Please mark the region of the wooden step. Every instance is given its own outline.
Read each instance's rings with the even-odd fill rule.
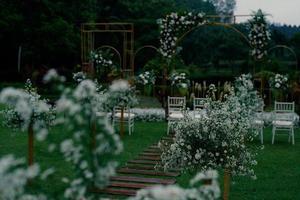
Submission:
[[[147,165],[137,164],[131,163],[127,163],[125,167],[133,169],[137,169],[148,170],[155,170],[154,165]],[[170,169],[167,171],[174,172],[181,172],[181,170],[179,169]]]
[[[148,148],[154,148],[157,149],[155,148],[160,149],[158,145],[152,145]]]
[[[154,170],[154,167],[156,166],[152,165],[147,165],[139,164],[131,163],[127,163],[125,167],[128,168],[137,169],[150,170]]]
[[[167,172],[151,170],[141,170],[135,169],[124,168],[117,170],[118,173],[135,174],[147,175],[158,176],[163,176],[176,177],[180,175],[180,173],[178,172]]]
[[[115,177],[111,177],[111,180],[116,181],[126,181],[133,182],[146,183],[163,184],[174,184],[176,183],[176,179],[169,179],[153,178],[138,177],[134,176],[113,176]]]
[[[118,188],[107,187],[107,188],[99,190],[95,190],[94,192],[96,193],[107,194],[117,195],[128,196],[135,196],[137,191],[137,190],[128,189]]]
[[[157,161],[161,161],[161,160],[160,156],[140,156],[136,159],[140,160],[144,160]]]
[[[132,160],[127,163],[130,163],[143,164],[155,165],[159,162],[155,161],[149,160],[141,160],[135,159],[137,160]]]
[[[161,153],[161,151],[156,149],[147,149],[143,151],[146,153]]]
[[[139,154],[142,156],[159,156],[162,154],[160,153],[152,153],[144,152]]]
[[[135,183],[127,182],[129,183],[123,182],[119,182],[113,181],[108,185],[111,187],[118,187],[125,188],[140,189],[150,187],[155,185],[153,184],[149,184],[139,183]]]

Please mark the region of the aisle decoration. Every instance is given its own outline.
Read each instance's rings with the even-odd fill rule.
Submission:
[[[251,141],[258,135],[252,128],[251,122],[254,112],[258,105],[259,99],[256,92],[253,88],[250,75],[243,75],[235,80],[235,87],[223,102],[210,100],[206,107],[206,114],[202,115],[200,119],[195,119],[188,116],[183,120],[178,122],[174,127],[175,133],[174,141],[170,143],[161,143],[160,146],[162,150],[162,166],[165,170],[175,168],[179,168],[185,171],[204,171],[210,169],[224,169],[225,173],[224,180],[229,181],[229,175],[249,176],[255,179],[256,177],[253,168],[257,163],[255,159],[256,149],[246,145],[246,142]],[[228,197],[229,187],[229,183],[225,183],[227,190],[224,191],[224,197]]]
[[[0,102],[8,106],[2,113],[4,116],[4,125],[14,129],[18,129],[27,130],[28,134],[28,164],[31,165],[33,164],[33,149],[34,133],[35,131],[36,138],[40,141],[45,140],[48,134],[47,126],[51,125],[55,117],[54,108],[48,104],[47,100],[41,98],[41,96],[37,93],[35,88],[33,88],[31,81],[28,79],[25,85],[25,90],[21,89],[9,88],[4,88],[0,94]]]
[[[104,159],[120,153],[122,149],[122,145],[118,136],[114,132],[106,116],[104,115],[95,115],[103,106],[105,99],[104,95],[97,91],[97,86],[92,80],[83,80],[74,90],[66,89],[60,98],[57,103],[57,118],[56,123],[63,126],[67,136],[69,136],[60,144],[60,150],[63,154],[66,160],[71,163],[75,171],[75,175],[71,181],[64,177],[64,181],[70,186],[65,190],[64,197],[67,199],[97,199],[96,195],[90,192],[89,190],[100,189],[107,185],[110,176],[114,175],[117,164],[116,162]]]
[[[179,186],[175,185],[167,186],[156,186],[138,191],[136,197],[131,198],[128,200],[214,200],[219,198],[220,194],[220,189],[217,181],[218,175],[216,171],[209,170],[202,173],[198,173],[190,182],[190,188],[183,188]],[[209,185],[205,183],[208,180],[212,181]]]

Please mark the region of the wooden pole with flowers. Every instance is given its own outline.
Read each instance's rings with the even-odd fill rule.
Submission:
[[[119,123],[120,121],[120,134],[123,138],[124,134],[124,117],[129,117],[129,112],[128,116],[125,116],[127,113],[125,113],[125,109],[128,107],[129,108],[135,105],[136,105],[137,101],[135,94],[135,90],[129,85],[128,81],[124,80],[116,80],[110,86],[107,93],[107,98],[105,104],[106,102],[108,109],[109,107],[111,111],[112,109],[114,114],[120,114]],[[117,111],[116,108],[120,108]],[[117,116],[112,116],[114,117],[112,118],[117,117]],[[119,113],[114,113],[116,112],[121,112]]]
[[[8,127],[13,128],[21,128],[27,131],[27,140],[28,144],[27,151],[27,161],[29,166],[33,165],[34,159],[34,136],[36,135],[38,140],[44,140],[48,133],[47,126],[50,125],[53,118],[52,108],[48,105],[47,101],[40,98],[40,95],[37,94],[36,89],[32,87],[32,82],[28,79],[25,85],[25,90],[9,88],[3,89],[0,95],[0,102],[9,106],[4,112],[5,118],[4,116],[5,123]]]
[[[250,75],[244,75],[236,80],[234,92],[230,93],[224,102],[209,100],[206,107],[207,111],[206,115],[202,116],[198,119],[188,117],[174,125],[174,129],[176,133],[174,140],[170,143],[161,145],[162,153],[161,157],[162,161],[162,167],[165,169],[180,168],[185,171],[193,170],[202,171],[210,169],[224,168],[224,184],[223,199],[228,200],[230,192],[230,179],[232,175],[249,176],[255,178],[253,168],[257,163],[255,160],[255,153],[252,148],[245,144],[249,141],[252,141],[256,135],[252,128],[251,122],[252,114],[257,107],[259,102],[259,98],[256,91],[253,86]]]
[[[34,159],[34,137],[33,124],[31,121],[28,127],[28,164],[29,166],[33,165]]]

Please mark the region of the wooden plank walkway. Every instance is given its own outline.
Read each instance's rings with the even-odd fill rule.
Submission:
[[[160,154],[161,156],[161,151],[158,146],[158,144],[153,144],[142,152],[136,159],[131,160],[127,162],[125,166],[117,170],[117,175],[112,177],[111,176],[111,181],[108,187],[104,189],[100,190],[95,190],[96,193],[113,195],[128,196],[134,196],[139,189],[145,188],[160,184],[167,185],[176,183],[176,177],[180,175],[180,169],[173,169],[167,172],[163,171],[155,170],[155,166],[161,161]],[[164,136],[161,140],[171,142],[174,140],[169,136]]]

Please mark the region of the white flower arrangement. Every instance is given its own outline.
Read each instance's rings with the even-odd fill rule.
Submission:
[[[234,81],[235,95],[237,96],[240,103],[242,105],[250,112],[250,115],[254,115],[252,114],[257,111],[262,105],[262,100],[258,95],[257,91],[254,87],[252,80],[252,75],[250,74],[242,74],[240,77],[236,78],[235,83]]]
[[[72,164],[75,171],[75,175],[71,181],[66,178],[63,178],[65,183],[69,184],[69,186],[64,193],[64,198],[69,199],[91,199],[96,198],[94,194],[87,190],[91,188],[97,188],[101,189],[107,185],[110,177],[115,174],[115,170],[117,163],[113,161],[107,161],[102,158],[119,154],[122,149],[122,144],[118,135],[115,134],[113,129],[105,115],[96,117],[96,113],[102,108],[105,96],[97,91],[97,86],[92,80],[83,80],[74,90],[66,89],[57,103],[57,118],[56,123],[64,126],[64,130],[68,136],[60,145],[60,150],[63,154],[66,160]]]
[[[47,199],[45,195],[39,194],[31,195],[33,194],[27,194],[25,190],[26,185],[30,179],[37,178],[41,174],[45,177],[51,173],[44,174],[46,172],[41,173],[39,166],[36,164],[31,166],[27,168],[25,166],[25,159],[17,159],[11,155],[6,155],[0,159],[0,199],[3,200],[45,200]]]
[[[162,156],[162,165],[165,169],[176,168],[181,168],[185,171],[191,170],[198,171],[203,171],[209,169],[217,169],[222,168],[228,170],[234,175],[247,175],[255,178],[253,167],[257,164],[256,160],[254,159],[255,153],[246,145],[246,141],[252,140],[255,135],[249,132],[253,132],[250,118],[251,116],[249,111],[246,106],[242,105],[239,101],[239,97],[231,95],[224,102],[216,101],[210,101],[206,109],[206,115],[204,115],[199,119],[193,119],[188,117],[174,125],[175,135],[174,143],[168,144],[161,143],[161,147],[163,151]]]
[[[135,93],[135,89],[129,85],[128,81],[124,80],[116,80],[110,86],[107,92],[105,101],[106,103],[105,107],[109,110],[110,110],[117,106],[118,107],[132,107],[136,105],[137,103],[137,99]]]
[[[139,75],[138,75],[137,79],[137,83],[144,85],[154,85],[156,80],[156,77],[154,72],[153,70],[151,71],[146,71],[142,73]]]
[[[214,200],[220,198],[220,189],[217,180],[218,175],[216,171],[209,170],[203,173],[198,173],[190,182],[190,188],[182,188],[176,185],[166,186],[155,186],[151,188],[139,190],[137,193],[136,197],[131,198],[128,200]],[[211,184],[207,185],[204,182],[207,180],[211,180]]]
[[[288,88],[288,75],[276,74],[275,76],[270,78],[269,82],[271,89],[280,90],[287,90]]]
[[[181,73],[179,73],[175,71],[170,75],[169,80],[171,81],[171,85],[174,86],[178,87],[179,88],[184,88],[188,89],[188,88],[190,85],[190,81],[187,77],[187,74],[183,72]]]
[[[90,56],[91,60],[95,63],[97,69],[102,68],[109,68],[113,67],[112,54],[107,51],[104,51],[100,49],[100,50],[91,51]]]
[[[251,54],[256,60],[260,60],[266,56],[267,54],[267,50],[268,44],[271,39],[271,34],[269,30],[268,24],[266,20],[264,15],[261,10],[257,10],[259,11],[255,13],[254,14],[253,18],[249,20],[250,28],[250,32],[248,38],[249,36],[250,43],[253,49],[252,48]]]
[[[132,111],[135,115],[135,119],[136,121],[151,122],[160,122],[165,121],[165,111],[164,109],[156,108],[133,108]]]
[[[164,58],[170,59],[173,55],[177,53],[178,50],[177,45],[177,41],[180,36],[190,29],[206,23],[205,16],[203,13],[193,13],[189,12],[189,13],[180,14],[176,13],[172,13],[168,15],[163,19],[159,19],[157,22],[160,27],[160,51]]]
[[[3,123],[7,126],[13,128],[21,128],[25,130],[32,126],[38,137],[37,138],[42,140],[46,137],[48,132],[46,128],[47,126],[51,125],[55,117],[54,108],[49,105],[47,100],[41,98],[41,97],[32,86],[32,82],[28,79],[25,85],[25,90],[20,89],[8,88],[4,89],[0,94],[0,102],[5,104],[9,107],[3,111],[4,117]]]

